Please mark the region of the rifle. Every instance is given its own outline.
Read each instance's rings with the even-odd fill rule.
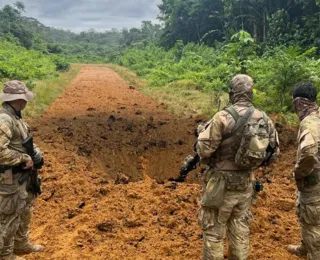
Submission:
[[[178,182],[185,182],[186,179],[189,172],[197,168],[197,166],[200,162],[200,157],[197,153],[193,156],[189,155],[185,158],[183,166],[180,168],[179,177],[177,178],[172,178],[168,179],[171,181]]]
[[[43,165],[43,161],[42,159],[41,163],[37,164],[34,165],[33,169],[24,170],[24,172],[20,178],[19,180],[19,184],[21,185],[26,182],[29,178],[30,176],[30,185],[27,186],[28,191],[32,192],[36,197],[41,194],[41,178],[38,173],[38,169],[40,169]],[[25,147],[27,151],[27,153],[33,160],[34,154],[34,149],[33,138],[34,137],[30,136],[29,137],[25,139],[23,143],[23,147]]]
[[[260,169],[260,167],[264,167],[268,166],[272,157],[276,150],[277,149],[275,149],[269,144],[266,150],[266,155],[265,159],[261,164],[259,167]]]
[[[200,164],[200,157],[196,150],[196,146],[197,142],[195,142],[193,146],[193,149],[195,153],[194,156],[190,155],[189,155],[184,159],[184,163],[181,167],[179,172],[179,176],[176,178],[169,178],[169,181],[179,182],[180,183],[185,182],[186,179],[189,172],[197,168],[197,165]],[[197,129],[195,129],[194,134],[196,138],[198,138],[199,132],[205,127],[205,123],[201,122],[203,123],[200,123]]]

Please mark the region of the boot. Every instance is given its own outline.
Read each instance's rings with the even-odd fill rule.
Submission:
[[[44,251],[45,247],[41,245],[35,244],[36,245],[32,244],[29,243],[25,245],[25,246],[17,248],[14,248],[14,254],[19,255],[23,255],[27,254],[40,252]]]
[[[290,252],[290,253],[295,255],[299,257],[307,256],[308,252],[306,248],[305,248],[303,244],[299,245],[289,245],[287,248],[288,252]]]
[[[223,242],[211,242],[204,240],[203,245],[203,256],[202,260],[208,260],[212,259],[219,260],[223,260],[224,258],[224,254],[223,249],[224,251],[224,246]]]

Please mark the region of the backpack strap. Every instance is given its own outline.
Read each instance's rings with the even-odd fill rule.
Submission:
[[[236,123],[236,125],[233,131],[231,132],[236,133],[242,133],[245,127],[245,125],[252,116],[254,112],[254,108],[252,107],[250,107],[242,117],[241,115],[239,119]]]
[[[231,106],[224,109],[227,112],[232,116],[235,121],[235,126],[231,132],[226,135],[223,139],[227,139],[231,137],[233,135],[238,133],[242,133],[244,129],[245,125],[254,113],[254,108],[252,107],[249,108],[243,116],[240,116],[237,112],[233,106]]]
[[[269,121],[269,118],[265,112],[263,111],[261,111],[263,116],[263,120],[267,126],[267,133],[271,132],[270,131],[269,124],[268,125]]]
[[[224,109],[224,110],[228,112],[233,118],[235,121],[236,122],[237,122],[240,116],[239,115],[236,110],[235,110],[233,106],[231,106]]]

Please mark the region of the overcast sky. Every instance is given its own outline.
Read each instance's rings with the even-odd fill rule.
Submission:
[[[120,29],[123,28],[140,27],[141,21],[146,20],[157,22],[156,18],[159,11],[157,5],[163,1],[160,0],[22,0],[26,8],[26,16],[32,17],[37,19],[45,25],[65,29],[70,29],[71,31],[78,32],[92,28],[98,31],[103,31],[114,28]],[[0,7],[2,7],[6,4],[11,4],[16,2],[18,0],[0,0]]]

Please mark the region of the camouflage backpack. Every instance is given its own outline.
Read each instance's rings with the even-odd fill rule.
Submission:
[[[253,107],[249,108],[243,116],[240,116],[232,106],[225,109],[235,120],[236,124],[231,134],[235,139],[235,148],[235,162],[239,168],[246,169],[251,169],[259,166],[263,163],[266,158],[266,151],[269,144],[269,134],[268,119],[265,113],[263,113],[263,117],[259,118],[253,118],[254,109]]]

